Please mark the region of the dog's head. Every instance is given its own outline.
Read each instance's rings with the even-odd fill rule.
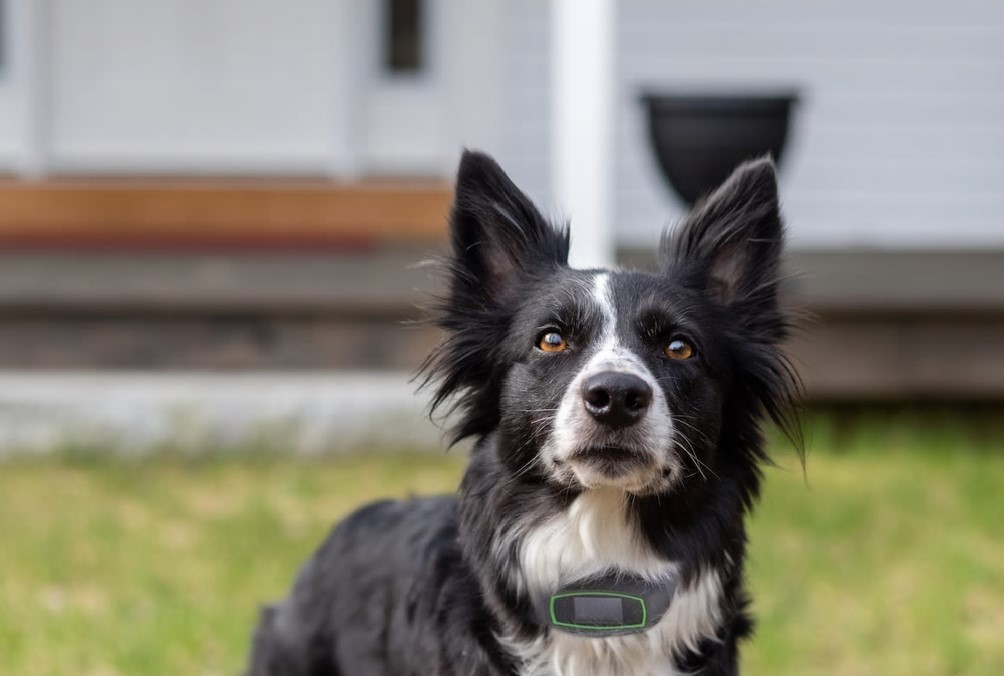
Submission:
[[[449,291],[440,306],[438,322],[447,336],[424,366],[429,376],[439,380],[434,407],[453,398],[460,414],[455,438],[498,433],[501,460],[518,475],[574,489],[614,486],[638,495],[659,492],[714,475],[720,438],[732,420],[753,423],[765,412],[781,420],[795,390],[793,375],[778,346],[787,333],[787,321],[778,304],[778,270],[783,236],[774,166],[764,159],[743,165],[660,242],[661,273],[578,270],[568,267],[569,232],[549,223],[489,156],[469,151],[461,159],[451,220],[452,257],[449,262]]]

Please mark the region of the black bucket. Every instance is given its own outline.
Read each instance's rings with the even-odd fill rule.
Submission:
[[[792,111],[798,99],[794,93],[761,96],[729,95],[682,95],[646,93],[642,98],[648,113],[650,140],[663,176],[672,188],[689,205],[722,183],[739,163],[749,159],[769,154],[780,164],[788,135]]]

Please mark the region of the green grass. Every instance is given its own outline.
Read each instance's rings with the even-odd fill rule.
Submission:
[[[360,503],[379,496],[452,491],[462,468],[461,458],[433,454],[323,460],[286,460],[268,456],[195,458],[169,455],[141,461],[71,456],[13,460],[0,464],[0,674],[234,674],[241,667],[259,601],[283,595],[297,566],[324,536],[332,521]],[[832,417],[816,418],[809,427],[808,480],[791,452],[780,452],[782,468],[769,469],[764,499],[752,524],[753,550],[749,570],[760,625],[756,639],[743,651],[746,674],[946,675],[1004,673],[1004,451],[996,435],[972,435],[961,421],[876,420],[839,426]]]
[[[1004,445],[999,437],[968,433],[959,423],[914,425],[873,422],[846,433],[836,433],[825,421],[817,421],[806,483],[799,471],[770,471],[764,500],[751,525],[753,548],[749,571],[761,627],[755,640],[743,655],[750,674],[938,675],[961,674],[1004,674]]]

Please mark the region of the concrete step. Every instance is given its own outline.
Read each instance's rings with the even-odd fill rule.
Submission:
[[[31,372],[1,371],[0,376],[0,454],[68,452],[145,453],[161,450],[176,452],[244,452],[262,450],[311,454],[356,451],[443,450],[442,430],[426,416],[427,394],[417,392],[407,373],[327,372],[307,374],[267,373],[226,374],[198,372],[155,373],[145,372]]]

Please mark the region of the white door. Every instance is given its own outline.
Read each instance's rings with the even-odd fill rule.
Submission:
[[[364,55],[361,94],[361,141],[359,149],[359,167],[363,174],[399,176],[441,176],[446,171],[453,152],[448,125],[448,68],[444,58],[447,42],[445,14],[448,8],[445,0],[372,0],[365,3],[367,9],[362,15],[365,31],[360,51]]]

